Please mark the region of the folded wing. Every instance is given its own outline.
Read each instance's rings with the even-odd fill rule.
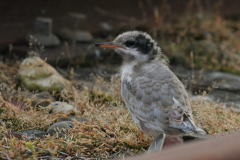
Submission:
[[[123,97],[126,103],[132,114],[133,114],[137,117],[143,121],[145,121],[154,126],[158,125],[160,126],[165,124],[173,128],[179,129],[186,134],[192,134],[193,132],[197,132],[201,134],[205,134],[205,132],[201,129],[196,126],[193,120],[191,108],[189,103],[187,94],[181,82],[177,79],[173,73],[169,70],[169,74],[165,73],[164,79],[160,77],[156,78],[158,76],[153,76],[145,74],[147,76],[132,76],[136,78],[128,76],[124,78],[122,86]]]

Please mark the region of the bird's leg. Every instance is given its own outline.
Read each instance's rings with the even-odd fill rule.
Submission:
[[[140,133],[140,143],[142,140],[144,132],[142,130]]]

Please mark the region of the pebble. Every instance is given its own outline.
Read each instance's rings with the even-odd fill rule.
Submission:
[[[62,135],[67,134],[69,129],[73,128],[74,124],[72,122],[66,121],[61,121],[63,122],[59,122],[52,125],[47,131],[47,133],[51,135],[52,136],[57,133],[60,135],[58,136],[64,136]]]
[[[74,119],[79,122],[88,122],[88,119],[86,117],[82,117],[72,116],[73,117],[61,118],[58,120],[63,121],[74,121]]]
[[[74,106],[65,102],[55,101],[57,102],[52,102],[48,107],[50,108],[50,112],[54,113],[57,112],[67,113],[73,110],[74,108]]]
[[[47,134],[48,133],[40,130],[34,129],[29,129],[31,130],[26,130],[18,132],[13,132],[10,134],[18,138],[19,138],[23,136],[25,136],[32,140],[36,138],[44,138],[45,134],[46,136]]]

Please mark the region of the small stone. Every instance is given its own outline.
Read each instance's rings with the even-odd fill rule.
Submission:
[[[63,121],[74,121],[74,119],[79,122],[88,122],[88,119],[86,117],[82,117],[72,116],[73,117],[61,118],[58,120]]]
[[[40,130],[34,129],[29,129],[31,130],[26,130],[18,132],[13,132],[10,134],[18,138],[24,136],[28,137],[29,139],[40,138],[44,138],[45,134],[46,136],[47,134],[48,133]]]
[[[66,113],[72,111],[74,108],[74,106],[65,102],[64,102],[57,101],[52,103],[48,106],[51,110],[50,111],[54,113],[55,112],[59,112]]]
[[[20,65],[17,75],[18,76],[21,83],[21,87],[27,90],[34,91],[38,90],[39,91],[47,91],[51,93],[53,92],[51,91],[56,91],[60,92],[64,89],[69,90],[71,87],[71,82],[62,77],[53,67],[38,57],[30,57],[25,59],[24,59],[22,63]]]
[[[111,31],[112,30],[112,26],[108,23],[104,22],[101,22],[100,25],[103,29],[107,31]]]
[[[69,129],[73,128],[74,124],[72,122],[66,121],[61,121],[63,122],[59,122],[52,125],[47,131],[47,134],[48,132],[51,136],[57,133],[60,135],[58,136],[64,136],[62,135],[67,134]]]

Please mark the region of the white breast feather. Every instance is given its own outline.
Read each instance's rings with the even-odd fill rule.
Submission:
[[[126,64],[121,67],[121,80],[123,81],[125,77],[131,75],[133,72],[133,68],[135,64],[136,63],[131,62],[133,63],[130,63]]]

